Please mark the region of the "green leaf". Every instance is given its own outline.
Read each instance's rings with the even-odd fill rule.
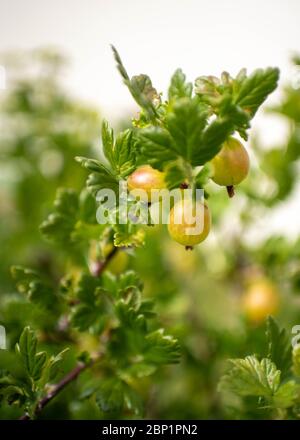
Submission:
[[[264,70],[260,69],[255,70],[247,79],[246,77],[241,86],[238,92],[235,97],[235,103],[250,113],[251,117],[253,117],[260,105],[264,102],[268,95],[276,89],[279,77],[279,69],[275,68],[268,68]]]
[[[140,225],[136,225],[132,223],[128,220],[128,224],[121,224],[117,223],[112,225],[114,232],[114,246],[119,247],[140,247],[144,245],[145,237],[145,233],[143,229],[141,229]]]
[[[79,196],[74,190],[60,188],[57,192],[56,198],[54,204],[54,210],[40,226],[40,230],[46,239],[57,244],[62,245],[67,249],[74,251],[74,247],[86,244],[92,239],[99,239],[106,226],[96,223],[96,203],[95,199],[91,194],[87,194],[85,189]]]
[[[266,334],[268,347],[267,356],[273,362],[274,362],[278,369],[281,370],[281,376],[282,380],[286,378],[290,373],[291,371],[292,361],[292,348],[289,337],[285,329],[280,330],[280,329],[276,321],[270,316],[267,320],[267,325]]]
[[[170,135],[167,130],[159,127],[154,126],[150,126],[140,130],[138,133],[139,143],[140,148],[143,155],[147,159],[148,163],[160,169],[166,164],[173,160],[177,159],[177,153],[172,143],[172,139]]]
[[[171,101],[186,97],[190,98],[192,94],[192,91],[193,87],[192,83],[187,83],[185,74],[183,73],[181,69],[177,69],[173,75],[171,79],[171,81],[168,92],[168,96],[170,103]]]
[[[175,103],[172,109],[166,116],[166,128],[152,126],[141,129],[137,133],[139,140],[139,146],[142,153],[148,163],[160,169],[175,162],[180,157],[189,162],[194,166],[203,165],[214,157],[219,151],[222,144],[234,130],[234,123],[229,119],[221,118],[217,118],[207,125],[207,113],[202,104],[195,99],[182,98]]]
[[[56,355],[51,357],[49,360],[49,368],[48,366],[49,371],[48,376],[49,376],[49,380],[50,382],[54,380],[57,376],[60,370],[64,357],[64,356],[69,350],[69,348],[66,348],[60,352]]]
[[[37,346],[37,339],[34,332],[29,327],[25,327],[20,337],[19,342],[16,346],[16,351],[20,356],[25,367],[30,376],[34,369],[35,363],[35,358]]]
[[[245,68],[241,70],[235,79],[230,76],[227,72],[223,72],[220,79],[213,76],[203,76],[196,79],[195,86],[195,91],[201,102],[207,104],[212,112],[220,118],[222,118],[229,122],[232,130],[236,130],[247,141],[247,131],[250,126],[250,121],[255,114],[259,107],[271,92],[276,88],[279,75],[278,69],[268,68],[267,70],[259,69],[255,71],[248,77],[247,77]]]
[[[119,294],[120,294],[129,290],[129,289],[136,288],[140,290],[142,290],[143,286],[142,282],[136,273],[136,272],[130,270],[121,274],[118,280],[118,288]]]
[[[93,225],[95,224],[99,225],[96,222],[96,218],[95,214],[97,209],[97,205],[95,197],[89,192],[87,188],[85,188],[80,192],[79,199],[79,221],[83,224]]]
[[[40,352],[35,355],[35,361],[33,370],[31,374],[32,378],[36,381],[40,379],[44,371],[48,358],[47,353],[45,352]]]
[[[1,387],[2,380],[1,373],[4,372],[10,371],[9,372],[14,378],[19,379],[23,379],[25,374],[26,373],[22,363],[19,362],[19,354],[15,352],[7,350],[3,350],[1,351],[0,362],[0,389]],[[11,381],[8,383],[12,383]]]
[[[230,360],[231,367],[227,374],[222,377],[220,384],[220,390],[228,390],[242,396],[272,397],[278,390],[280,382],[280,372],[275,365],[270,359],[265,358],[260,361],[254,356],[249,356],[244,359],[238,359]]]
[[[118,70],[124,81],[129,81],[129,77],[127,72],[123,64],[119,54],[116,48],[112,45],[111,46],[115,60],[116,61]]]
[[[167,188],[170,189],[179,188],[181,184],[185,182],[186,178],[184,171],[181,165],[178,161],[177,161],[169,163],[164,170],[165,174],[165,180]]]
[[[121,324],[121,328],[126,328],[126,330],[130,330],[136,332],[140,332],[144,333],[146,330],[146,319],[144,315],[140,312],[138,307],[136,304],[132,304],[123,299],[121,299],[115,303],[115,312],[118,319]]]
[[[292,407],[295,403],[295,401],[299,398],[299,394],[300,390],[299,384],[296,384],[296,382],[292,380],[290,380],[279,387],[272,399],[272,406],[275,408],[287,408]]]
[[[141,291],[143,287],[141,281],[133,271],[127,271],[118,278],[117,283],[117,296],[118,300],[115,303],[115,313],[121,323],[122,328],[126,328],[126,330],[133,330],[137,332],[145,332],[147,328],[146,321],[156,315],[152,312],[153,305],[152,301],[142,299]]]
[[[133,133],[132,130],[125,130],[117,136],[114,148],[114,164],[115,170],[117,174],[124,178],[134,171],[135,167],[136,152],[135,149],[135,141],[133,137]]]
[[[133,388],[128,385],[124,383],[123,382],[124,396],[124,400],[126,408],[132,413],[138,416],[143,416],[144,411],[144,407],[143,402],[141,397]]]
[[[20,293],[26,294],[28,300],[32,302],[48,308],[55,308],[56,304],[56,295],[52,287],[42,280],[40,276],[36,271],[20,266],[13,266],[11,269],[12,276],[14,280],[16,280],[17,287]]]
[[[96,402],[102,412],[107,413],[118,414],[122,411],[124,403],[124,393],[123,386],[122,382],[116,379],[108,379],[103,382],[98,389],[96,396]]]
[[[57,196],[54,203],[56,210],[67,217],[72,217],[76,216],[78,209],[79,206],[78,197],[77,193],[73,190],[69,189],[58,189],[57,194]]]
[[[110,164],[114,173],[118,176],[124,178],[132,172],[134,171],[135,167],[136,157],[135,142],[132,130],[126,130],[122,132],[117,136],[116,141],[114,141],[113,129],[109,128],[108,124],[105,120],[102,125],[102,140],[104,153]]]
[[[221,84],[221,80],[218,78],[214,76],[201,76],[195,79],[195,92],[201,99],[202,100],[211,104],[214,103],[214,99],[216,99],[220,96],[221,92],[219,89]]]
[[[73,231],[70,234],[70,239],[71,243],[78,243],[88,242],[91,240],[99,240],[104,231],[107,226],[106,224],[90,224],[83,222],[79,220],[75,223]],[[95,208],[94,214],[95,220],[96,218],[96,210]]]
[[[159,95],[156,90],[152,85],[151,80],[148,75],[142,74],[131,77],[130,82],[130,90],[136,102],[150,114],[151,117],[156,115],[155,107],[155,103],[159,104],[160,100]]]
[[[42,233],[47,240],[55,242],[59,244],[64,242],[71,241],[71,233],[73,230],[75,224],[74,219],[68,218],[61,215],[57,213],[53,213],[48,216],[48,218],[40,225],[40,229]]]
[[[146,345],[146,349],[144,354],[144,358],[147,362],[158,365],[161,364],[178,363],[180,356],[180,347],[178,341],[173,337],[169,335],[165,335],[164,329],[160,329],[155,331],[148,334],[145,339]]]
[[[108,292],[114,296],[116,291],[117,281],[115,275],[108,271],[106,271],[102,274],[101,279],[101,290],[107,292]]]
[[[166,115],[166,125],[170,134],[173,139],[173,144],[178,155],[189,161],[193,158],[194,154],[201,146],[201,136],[207,122],[207,113],[197,99],[182,98],[177,100],[172,109],[173,110]]]
[[[197,189],[198,188],[204,188],[204,187],[208,182],[211,177],[212,177],[213,173],[212,167],[210,163],[207,163],[206,165],[202,167],[202,168],[196,176],[195,180],[196,180]]]
[[[17,282],[16,283],[17,287],[20,293],[27,293],[30,288],[31,283],[34,282],[40,278],[38,273],[36,271],[20,266],[12,266],[11,271],[13,279]]]
[[[247,141],[248,137],[247,131],[250,127],[250,117],[249,113],[243,110],[240,106],[233,103],[232,100],[232,96],[224,96],[221,102],[219,112],[219,118],[225,122],[228,122],[231,132],[237,131],[242,138]]]
[[[95,304],[95,292],[98,287],[101,286],[101,279],[90,275],[86,273],[83,273],[80,277],[77,286],[75,290],[76,297],[80,300],[81,303],[85,303],[87,305],[94,306]]]
[[[217,118],[208,125],[204,131],[202,135],[201,143],[198,148],[193,151],[192,160],[192,165],[195,166],[203,165],[207,162],[211,160],[220,150],[222,145],[226,140],[232,132],[233,128],[233,124],[230,120]]]
[[[90,328],[96,321],[99,317],[99,311],[96,307],[88,306],[84,304],[80,304],[80,305],[75,306],[72,311],[71,318],[71,322],[74,327],[81,331],[84,331]]]
[[[143,362],[138,362],[140,363],[135,363],[131,365],[126,369],[125,373],[125,377],[134,378],[141,378],[150,376],[155,373],[156,370],[157,372],[157,366],[152,364]]]
[[[20,337],[19,342],[16,346],[16,352],[20,357],[25,368],[29,376],[35,381],[40,379],[44,371],[47,361],[47,356],[46,352],[42,352],[36,353],[37,349],[37,339],[33,330],[32,331],[29,327],[25,327]]]
[[[103,151],[106,158],[111,165],[114,164],[114,156],[113,152],[114,146],[114,136],[113,129],[109,127],[108,123],[105,119],[102,124],[102,139]]]
[[[100,277],[94,277],[84,272],[80,277],[74,290],[72,290],[72,297],[78,300],[79,304],[75,305],[72,309],[70,319],[73,326],[81,331],[84,331],[93,327],[93,331],[96,333],[101,333],[108,318],[109,310],[110,294],[114,295],[115,284],[107,280],[112,279],[107,274]]]
[[[78,196],[75,191],[68,189],[64,189],[60,188],[57,192],[54,204],[54,212],[49,215],[47,219],[41,224],[40,229],[45,238],[51,241],[59,243],[59,244],[71,241],[71,234],[75,226],[78,214],[79,204]]]
[[[0,403],[3,396],[3,398],[5,398],[9,405],[18,405],[20,408],[25,402],[27,397],[25,389],[20,386],[16,384],[8,384],[2,388],[0,384]]]
[[[94,196],[96,196],[99,190],[104,189],[112,189],[117,195],[119,188],[119,184],[117,179],[109,169],[107,168],[100,162],[98,160],[81,157],[75,157],[76,161],[80,163],[83,167],[92,173],[88,176],[87,183],[87,187]]]
[[[156,103],[158,104],[160,101],[159,96],[155,88],[153,88],[152,83],[150,79],[147,75],[142,74],[137,76],[134,76],[130,79],[118,52],[114,46],[111,46],[113,51],[114,57],[117,64],[117,67],[122,77],[125,84],[128,88],[131,94],[137,103],[144,109],[148,116],[151,120],[155,120],[156,116]]]

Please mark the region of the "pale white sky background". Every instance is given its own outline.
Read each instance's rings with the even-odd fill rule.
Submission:
[[[289,59],[290,55],[300,50],[300,0],[135,0],[0,0],[0,52],[10,49],[29,49],[41,46],[58,46],[70,57],[72,64],[63,81],[72,93],[99,107],[105,118],[115,120],[124,114],[135,109],[132,99],[119,77],[109,46],[111,42],[117,47],[130,74],[147,73],[152,79],[154,86],[160,91],[165,91],[171,74],[178,67],[182,67],[190,80],[194,80],[198,75],[209,74],[219,75],[223,69],[235,74],[244,66],[250,71],[256,67],[279,66],[282,72],[281,83],[292,74]],[[260,115],[255,120],[254,129],[259,130],[265,143],[272,145],[284,132],[284,127],[279,121]],[[291,222],[291,232],[300,232],[299,213],[300,215],[299,198],[293,198],[291,208],[297,214]],[[280,230],[287,220],[282,211],[267,226]]]

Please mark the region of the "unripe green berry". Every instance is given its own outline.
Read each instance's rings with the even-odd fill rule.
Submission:
[[[262,278],[262,279],[252,282],[242,298],[242,303],[244,312],[248,320],[253,323],[260,323],[264,321],[269,315],[274,315],[278,312],[280,300],[279,293],[274,285],[268,280]]]
[[[168,230],[171,237],[177,242],[188,247],[201,243],[208,235],[210,230],[211,220],[210,213],[207,205],[199,201],[195,202],[191,199],[183,200],[176,203],[170,212],[169,219]],[[192,222],[188,218],[189,213],[194,216],[198,213],[198,217]],[[195,234],[190,233],[194,228]]]
[[[236,138],[230,137],[223,145],[219,153],[212,159],[213,175],[212,180],[219,185],[230,187],[241,183],[247,176],[249,169],[249,157],[247,151],[241,143]]]

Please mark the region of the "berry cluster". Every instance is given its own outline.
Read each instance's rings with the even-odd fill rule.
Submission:
[[[181,200],[175,203],[170,212],[169,217],[168,230],[171,237],[177,242],[189,248],[200,243],[205,240],[210,231],[211,223],[211,215],[207,203],[189,199],[187,200]],[[249,169],[249,156],[244,146],[236,139],[231,137],[223,144],[219,153],[212,159],[211,163],[213,171],[212,179],[216,184],[227,187],[229,194],[232,194],[234,185],[241,183],[247,176]],[[138,168],[129,176],[127,180],[129,191],[138,190],[144,190],[149,198],[151,197],[151,190],[158,190],[166,188],[165,173],[153,168],[149,165],[143,165]],[[202,223],[201,232],[194,234],[190,234],[190,229],[195,226],[196,218],[192,224],[186,221],[186,212],[192,212],[195,216],[196,212],[200,212],[203,219],[199,219],[199,223]],[[174,218],[182,220],[175,222]],[[185,188],[185,183],[181,185]]]

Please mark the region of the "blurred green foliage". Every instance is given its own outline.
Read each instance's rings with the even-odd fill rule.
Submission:
[[[66,61],[61,55],[50,50],[37,50],[30,53],[13,53],[2,57],[7,71],[7,90],[1,93],[0,119],[1,123],[0,140],[1,180],[0,198],[1,202],[0,209],[1,214],[0,237],[1,244],[0,251],[1,264],[0,271],[0,283],[2,291],[12,287],[9,269],[12,264],[25,262],[30,265],[39,265],[51,272],[51,261],[54,257],[53,251],[41,239],[39,226],[52,205],[58,187],[63,186],[79,189],[84,183],[84,174],[74,160],[74,155],[91,154],[98,141],[100,120],[98,112],[69,96],[59,82],[66,69]]]

